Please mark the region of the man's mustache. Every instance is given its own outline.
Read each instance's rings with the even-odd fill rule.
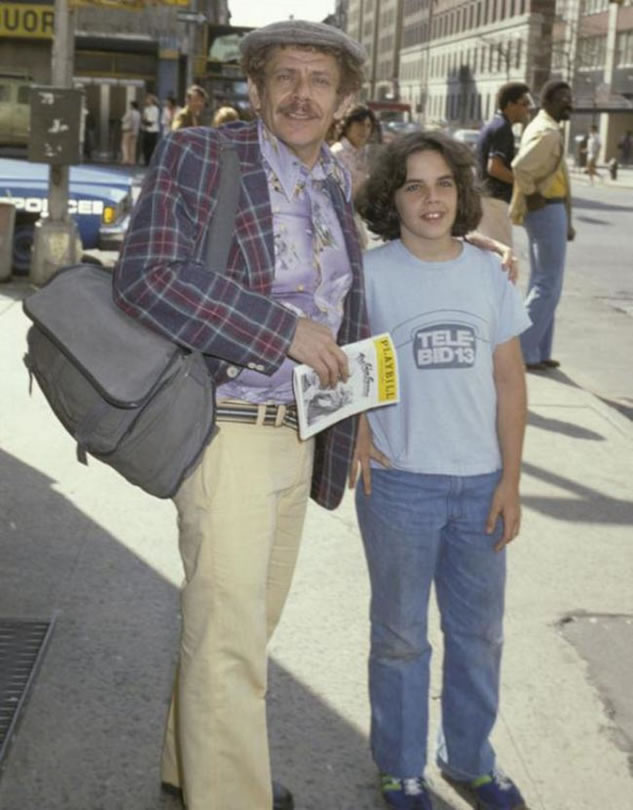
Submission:
[[[295,114],[310,115],[314,117],[318,117],[319,113],[317,109],[313,106],[311,102],[307,100],[305,101],[296,100],[280,105],[278,108],[278,112],[282,114]]]

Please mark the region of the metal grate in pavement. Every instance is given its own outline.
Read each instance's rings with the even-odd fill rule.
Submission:
[[[54,622],[46,621],[7,619],[0,618],[0,765],[7,753],[12,735],[50,637]]]

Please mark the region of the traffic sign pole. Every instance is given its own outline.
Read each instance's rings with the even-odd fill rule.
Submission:
[[[63,265],[77,263],[81,252],[81,243],[76,225],[68,213],[70,167],[66,165],[51,165],[49,169],[49,184],[48,215],[37,222],[34,231],[34,239],[30,273],[30,280],[37,285],[43,284]],[[72,88],[74,58],[74,11],[69,10],[68,0],[55,0],[54,38],[52,52],[51,76],[53,86],[59,88]]]

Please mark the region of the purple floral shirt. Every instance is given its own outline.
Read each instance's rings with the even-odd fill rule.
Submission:
[[[348,202],[351,196],[351,181],[349,175],[333,158],[328,147],[324,146],[318,160],[312,169],[308,169],[287,146],[273,135],[259,120],[259,141],[268,182],[273,218],[275,253],[275,276],[272,289],[272,298],[298,315],[308,317],[329,327],[333,334],[337,334],[342,321],[344,299],[353,281],[343,233],[325,186],[325,179],[331,175],[341,187]],[[219,387],[217,393],[217,399],[235,399],[253,402],[287,403],[293,401],[292,372],[295,362],[288,357],[271,377],[254,369],[244,369],[238,378]]]

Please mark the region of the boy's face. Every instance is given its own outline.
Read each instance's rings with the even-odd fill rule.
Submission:
[[[274,50],[266,66],[263,84],[261,91],[249,78],[249,93],[252,104],[259,112],[267,128],[290,148],[302,162],[311,167],[316,162],[327,133],[342,100],[339,94],[340,69],[334,55],[314,50],[287,47]]]
[[[408,156],[406,181],[401,188],[396,191],[394,200],[401,222],[401,236],[406,245],[412,241],[421,246],[426,243],[432,243],[434,250],[446,244],[446,246],[452,245],[451,231],[457,214],[457,186],[453,173],[442,154],[433,150],[426,149]]]

